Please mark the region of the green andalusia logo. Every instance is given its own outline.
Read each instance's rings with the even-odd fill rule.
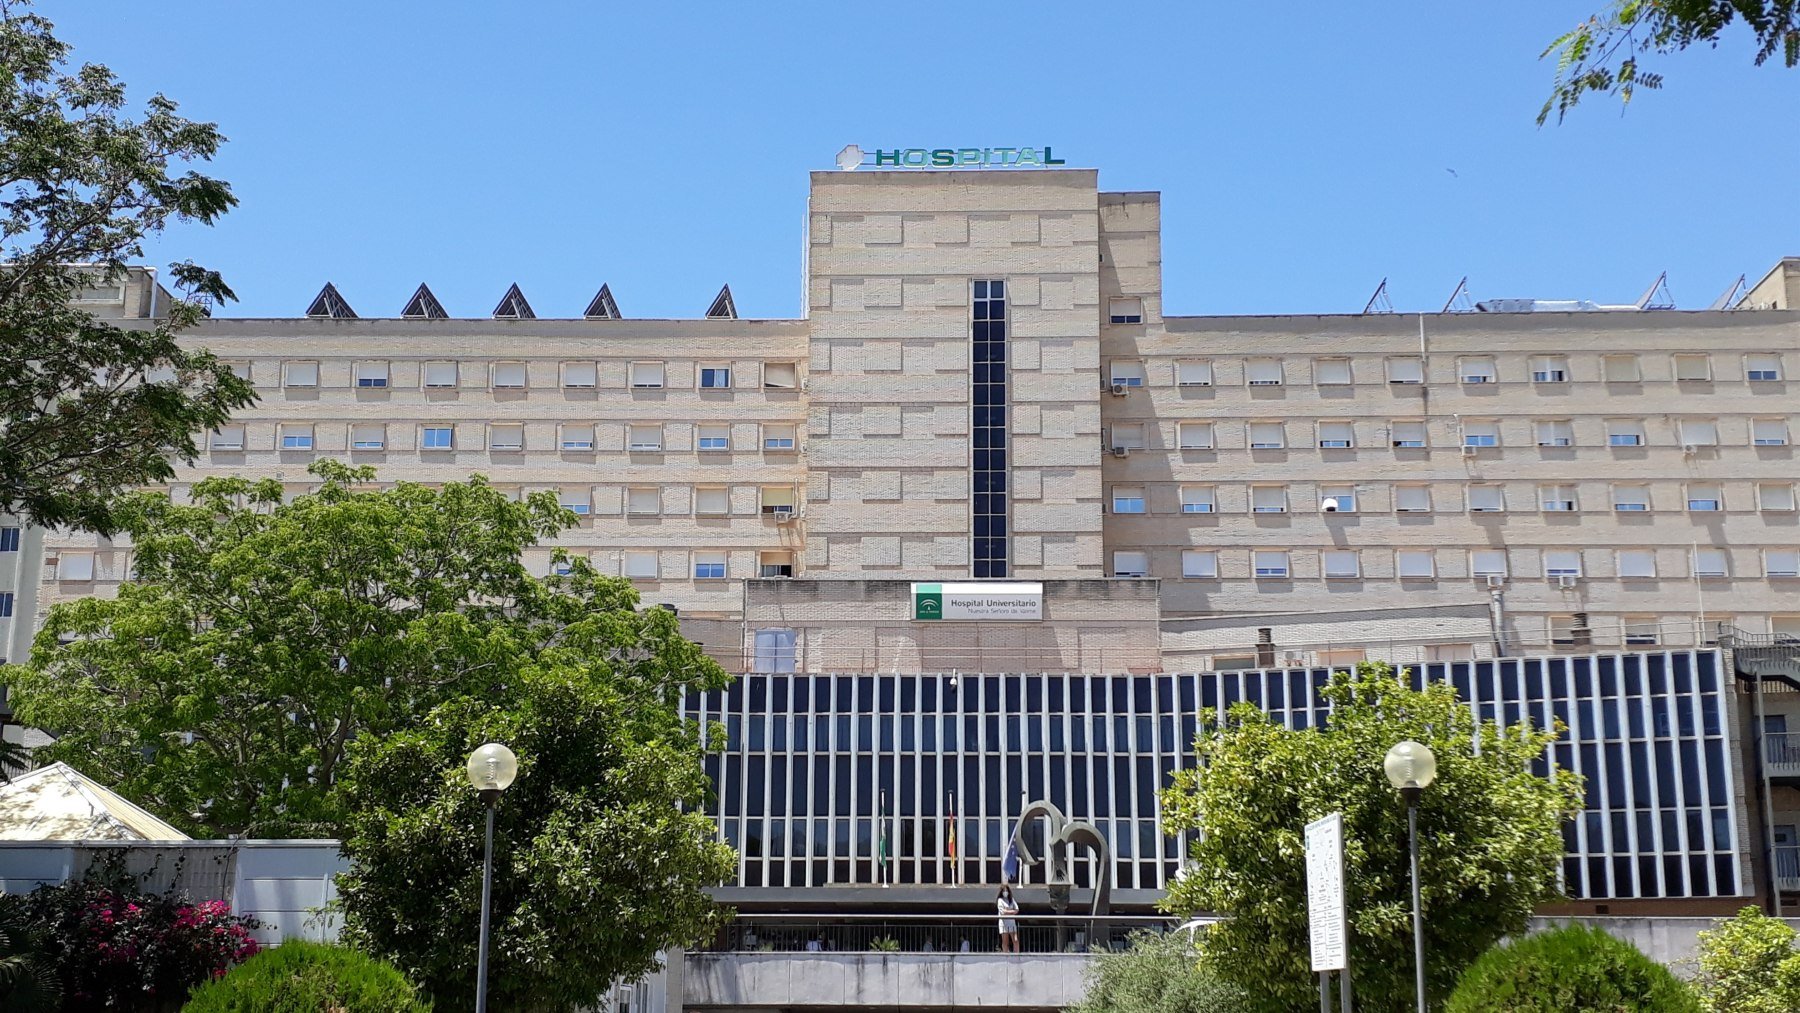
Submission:
[[[941,584],[925,583],[914,585],[913,594],[914,620],[939,620],[943,618],[943,593]]]

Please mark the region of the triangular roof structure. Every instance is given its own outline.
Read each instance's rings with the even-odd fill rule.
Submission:
[[[426,285],[422,283],[407,303],[401,314],[402,318],[446,319],[449,315]]]
[[[516,283],[513,283],[494,310],[493,315],[495,319],[535,319],[535,314]]]
[[[621,314],[608,285],[604,283],[589,304],[583,316],[588,319],[622,319]]]
[[[0,787],[0,840],[27,841],[127,840],[150,841],[188,841],[187,835],[68,765],[60,762],[19,775]]]
[[[323,317],[345,319],[354,319],[358,316],[335,288],[334,284],[327,282],[309,306],[305,313],[306,317]]]
[[[738,316],[728,283],[721,290],[705,314],[706,318],[713,319],[737,319]]]

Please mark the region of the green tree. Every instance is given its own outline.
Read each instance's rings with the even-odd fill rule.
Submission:
[[[220,276],[190,263],[175,264],[169,276],[186,297],[160,308],[158,317],[121,326],[71,305],[83,290],[121,283],[127,263],[142,258],[144,242],[173,220],[211,224],[236,203],[228,185],[187,167],[211,159],[223,140],[215,124],[187,121],[163,95],[152,96],[140,118],[125,114],[125,87],[103,65],[68,66],[70,47],[54,36],[51,22],[25,11],[28,0],[0,3],[0,432],[0,511],[23,514],[41,525],[77,525],[109,534],[120,525],[113,506],[122,491],[169,478],[173,460],[193,461],[197,453],[195,434],[216,427],[253,399],[251,389],[208,353],[181,348],[175,336],[200,318],[209,302],[233,298]]]
[[[1583,805],[1580,780],[1565,771],[1546,778],[1546,750],[1562,731],[1479,723],[1449,685],[1433,684],[1416,691],[1384,664],[1363,663],[1354,674],[1336,673],[1322,692],[1332,712],[1322,729],[1287,730],[1251,704],[1233,706],[1223,726],[1206,728],[1196,742],[1199,766],[1179,773],[1162,797],[1168,827],[1199,831],[1188,872],[1176,881],[1165,904],[1173,912],[1212,911],[1227,917],[1202,937],[1202,957],[1222,977],[1243,987],[1260,1010],[1284,1011],[1316,1001],[1316,980],[1309,971],[1303,826],[1334,811],[1343,812],[1350,953],[1359,1007],[1372,1012],[1411,1009],[1414,988],[1407,822],[1402,801],[1383,776],[1383,759],[1389,747],[1407,738],[1427,744],[1438,757],[1438,779],[1422,796],[1419,821],[1429,991],[1440,1000],[1472,961],[1500,938],[1523,931],[1535,905],[1557,895],[1557,873],[1564,850],[1560,829]]]
[[[1652,90],[1662,87],[1663,75],[1643,69],[1638,62],[1644,55],[1668,55],[1702,43],[1717,48],[1726,30],[1740,23],[1754,40],[1754,63],[1760,66],[1776,55],[1790,69],[1800,64],[1800,0],[1611,0],[1611,5],[1553,41],[1542,56],[1555,55],[1557,66],[1552,92],[1536,119],[1541,126],[1554,112],[1559,122],[1590,92],[1615,94],[1628,103],[1637,88]]]
[[[224,975],[194,989],[181,1013],[373,1013],[429,1013],[431,1007],[420,999],[415,988],[394,968],[347,947],[302,940],[287,940],[278,947],[260,952]]]
[[[519,774],[497,804],[489,990],[492,1009],[560,1013],[596,1007],[614,979],[639,977],[653,968],[656,950],[692,942],[716,927],[719,912],[704,888],[733,876],[736,857],[701,810],[707,786],[697,728],[679,718],[679,699],[692,686],[721,684],[716,666],[693,654],[684,669],[648,650],[636,659],[619,657],[619,615],[599,615],[568,624],[555,647],[518,668],[492,696],[446,702],[418,729],[355,742],[343,788],[351,815],[343,847],[354,868],[339,880],[348,940],[390,961],[424,986],[439,1010],[470,1010],[474,995],[485,811],[463,770],[468,753],[486,740],[507,743],[519,756]]]
[[[126,498],[119,512],[134,542],[135,577],[113,599],[87,598],[52,608],[27,664],[0,670],[20,720],[59,734],[37,761],[67,760],[190,832],[268,836],[336,836],[343,813],[334,791],[349,743],[359,735],[385,736],[417,724],[434,706],[459,696],[489,694],[533,659],[567,640],[570,626],[596,623],[609,639],[593,643],[597,663],[695,672],[702,681],[720,677],[664,609],[639,610],[631,585],[578,564],[570,577],[533,577],[520,562],[521,551],[577,521],[546,492],[514,501],[479,478],[434,489],[407,483],[376,489],[373,471],[322,460],[312,467],[318,491],[284,502],[281,483],[216,477],[196,484],[191,507],[150,492]]]
[[[1755,907],[1745,907],[1733,918],[1699,934],[1698,974],[1695,983],[1705,1013],[1787,1013],[1800,1008],[1800,956],[1794,949],[1796,931],[1779,919],[1768,917]]]
[[[1200,963],[1195,943],[1187,933],[1178,931],[1168,933],[1134,932],[1127,950],[1103,952],[1095,956],[1085,972],[1087,991],[1083,1001],[1069,1008],[1068,1013],[1238,1013],[1245,1008],[1245,997],[1239,989],[1222,981]]]
[[[1630,944],[1594,927],[1573,925],[1535,934],[1490,949],[1469,968],[1443,1008],[1446,1013],[1661,1013],[1700,1013],[1691,989],[1667,969]]]

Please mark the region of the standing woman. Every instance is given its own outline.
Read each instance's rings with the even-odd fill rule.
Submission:
[[[1012,891],[1010,884],[1002,884],[997,896],[998,926],[1001,952],[1020,953],[1020,948],[1016,916],[1020,912]]]

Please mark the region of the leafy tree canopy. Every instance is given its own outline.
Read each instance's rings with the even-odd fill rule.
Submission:
[[[160,308],[157,320],[103,321],[72,303],[83,291],[123,283],[126,263],[142,258],[144,242],[174,220],[210,224],[237,203],[227,184],[185,167],[210,160],[224,140],[215,125],[182,118],[175,102],[155,94],[139,118],[125,114],[125,86],[102,65],[68,63],[70,47],[54,36],[52,23],[26,10],[28,0],[0,3],[0,432],[0,511],[23,514],[41,525],[75,525],[109,533],[120,525],[113,504],[122,491],[169,478],[173,460],[195,460],[195,434],[222,425],[233,410],[253,402],[251,388],[208,354],[179,347],[175,335],[201,318],[205,304],[233,296],[218,274],[190,263],[175,264],[169,276],[186,297]]]
[[[1800,0],[1613,0],[1611,5],[1552,42],[1542,56],[1556,56],[1557,68],[1552,93],[1536,119],[1541,126],[1554,113],[1559,121],[1590,92],[1615,94],[1628,103],[1637,89],[1655,90],[1663,84],[1662,74],[1643,69],[1638,62],[1646,54],[1667,55],[1702,43],[1716,48],[1727,30],[1740,23],[1754,40],[1754,63],[1759,66],[1777,55],[1786,67],[1800,66]]]
[[[1691,989],[1668,969],[1631,945],[1596,927],[1571,925],[1517,939],[1491,949],[1472,964],[1443,1008],[1446,1013],[1658,1013],[1700,1013]]]
[[[396,969],[347,947],[291,938],[275,948],[259,952],[224,975],[194,989],[181,1013],[302,1013],[309,1010],[325,1013],[430,1013],[430,1006],[419,999],[414,988]]]
[[[1755,907],[1744,907],[1737,916],[1699,934],[1698,976],[1694,979],[1704,1013],[1787,1013],[1800,1008],[1800,955],[1794,948],[1796,933],[1786,922],[1767,916]]]
[[[1222,727],[1204,729],[1196,742],[1199,767],[1178,773],[1162,799],[1168,826],[1199,831],[1188,871],[1173,885],[1165,905],[1174,912],[1211,911],[1227,917],[1202,937],[1202,957],[1221,977],[1242,987],[1259,1010],[1284,1011],[1316,1003],[1316,978],[1310,973],[1303,825],[1335,811],[1343,812],[1350,955],[1359,1009],[1396,1012],[1412,1009],[1414,984],[1407,821],[1403,801],[1384,776],[1383,760],[1389,747],[1408,738],[1428,745],[1438,757],[1438,780],[1422,794],[1419,816],[1428,988],[1440,1000],[1474,959],[1504,936],[1523,931],[1535,905],[1558,894],[1556,873],[1565,850],[1560,828],[1582,808],[1580,778],[1559,769],[1552,780],[1544,752],[1562,731],[1478,723],[1450,686],[1435,683],[1416,690],[1384,664],[1363,663],[1354,674],[1338,672],[1321,692],[1332,713],[1321,729],[1288,730],[1249,703],[1234,706]]]
[[[1128,950],[1096,953],[1086,972],[1087,992],[1082,1002],[1070,1008],[1066,1013],[1240,1013],[1245,999],[1239,989],[1222,981],[1200,963],[1194,942],[1184,931],[1165,933],[1141,932],[1132,934]]]

